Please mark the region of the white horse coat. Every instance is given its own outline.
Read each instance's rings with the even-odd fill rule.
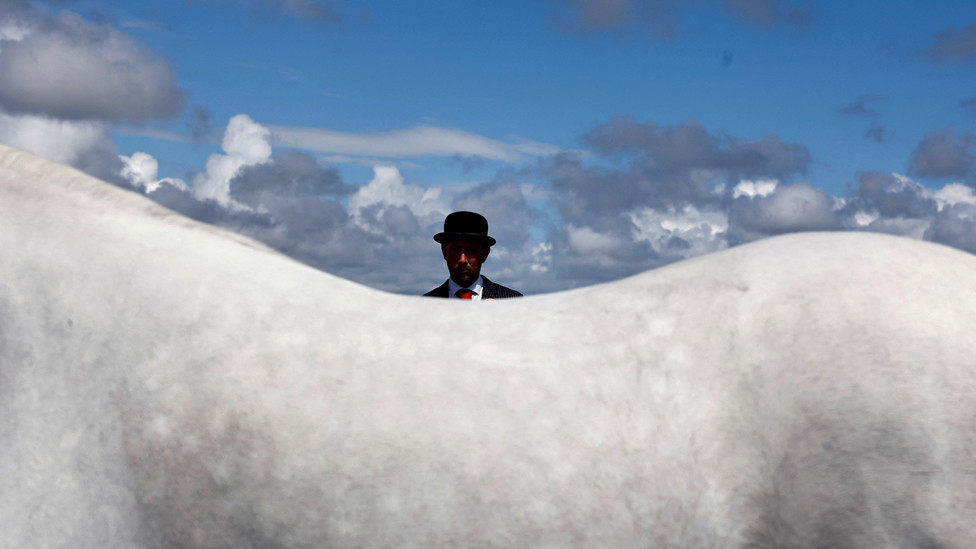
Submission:
[[[0,147],[0,548],[18,548],[741,548],[974,548],[976,538],[976,256],[928,243],[871,234],[799,234],[765,240],[607,284],[564,293],[477,304],[386,294],[313,270],[250,241],[180,217],[135,194],[14,150]]]

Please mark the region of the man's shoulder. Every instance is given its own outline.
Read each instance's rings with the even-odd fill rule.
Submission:
[[[493,282],[486,277],[483,276],[484,292],[484,298],[489,299],[523,297],[523,294],[517,291]]]
[[[442,285],[422,295],[428,297],[439,297],[448,298],[448,286],[449,282],[445,281]]]

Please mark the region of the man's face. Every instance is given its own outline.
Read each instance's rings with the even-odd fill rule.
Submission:
[[[442,252],[449,269],[451,279],[460,285],[466,287],[474,283],[480,275],[480,267],[489,255],[490,248],[477,241],[461,240],[453,240],[442,244]]]

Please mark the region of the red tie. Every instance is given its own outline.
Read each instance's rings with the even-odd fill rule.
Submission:
[[[461,299],[466,300],[471,300],[474,293],[471,289],[459,289],[455,295]]]

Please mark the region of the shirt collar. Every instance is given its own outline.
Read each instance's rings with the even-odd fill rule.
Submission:
[[[483,277],[479,275],[478,279],[470,286],[466,287],[461,286],[452,279],[448,280],[449,288],[449,297],[454,298],[457,291],[461,289],[471,289],[474,293],[471,300],[482,300],[484,288],[483,281]]]

